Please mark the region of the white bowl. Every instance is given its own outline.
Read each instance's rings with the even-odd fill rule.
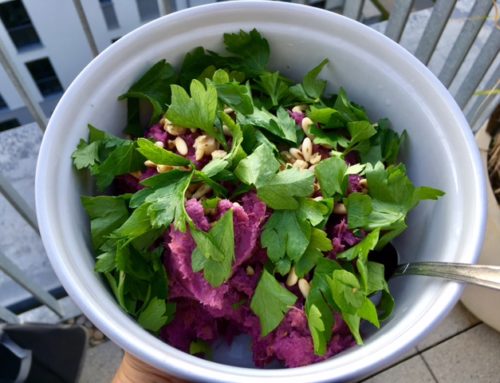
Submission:
[[[79,195],[91,193],[89,185],[84,183],[72,166],[71,154],[80,139],[87,137],[87,123],[119,135],[126,121],[126,106],[116,99],[154,63],[162,58],[178,66],[184,53],[197,46],[222,51],[222,33],[256,28],[268,39],[272,48],[271,66],[298,80],[325,57],[331,61],[321,75],[331,83],[331,92],[343,86],[354,101],[366,107],[372,119],[388,117],[397,131],[407,130],[409,139],[403,156],[414,184],[432,186],[446,191],[446,196],[437,202],[425,202],[410,216],[408,232],[397,243],[404,261],[417,260],[453,261],[473,263],[477,260],[483,237],[486,201],[482,167],[472,134],[460,110],[445,88],[418,60],[391,40],[361,24],[338,15],[315,8],[278,2],[241,1],[219,3],[185,10],[154,21],[125,36],[103,52],[85,68],[68,89],[51,117],[40,151],[36,179],[36,204],[42,239],[53,266],[64,287],[89,319],[117,344],[150,364],[179,376],[205,382],[309,382],[342,381],[365,375],[384,366],[413,346],[441,320],[455,304],[462,290],[462,285],[424,277],[407,277],[393,280],[391,287],[396,299],[396,308],[392,317],[380,330],[368,335],[365,346],[353,348],[325,362],[294,369],[265,369],[245,368],[203,360],[173,348],[142,329],[120,309],[104,283],[93,271],[94,260],[89,239],[88,220],[80,204]]]

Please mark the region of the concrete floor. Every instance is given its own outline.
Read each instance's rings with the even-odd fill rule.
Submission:
[[[499,383],[500,377],[500,333],[496,332],[481,322],[465,309],[459,302],[444,321],[426,338],[414,348],[391,366],[359,382],[368,383],[480,383]],[[113,342],[108,341],[88,350],[81,377],[80,383],[105,383],[110,382],[121,360],[123,353]]]

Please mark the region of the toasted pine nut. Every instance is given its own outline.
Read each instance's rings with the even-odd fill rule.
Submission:
[[[176,136],[186,133],[186,128],[174,125],[170,123],[166,123],[168,124],[164,125],[166,131],[170,134]]]
[[[167,144],[168,149],[174,149],[175,147],[175,141],[173,140],[169,140],[168,139]]]
[[[334,207],[334,208],[333,212],[336,214],[343,215],[347,214],[347,210],[345,205],[342,203],[336,203]]]
[[[198,130],[195,128],[191,128],[189,129],[191,133],[194,133]]]
[[[296,268],[292,267],[289,273],[286,281],[286,285],[290,287],[295,285],[297,283],[298,279],[298,277],[295,271],[295,269]]]
[[[226,156],[227,154],[227,152],[223,150],[216,150],[212,152],[211,155],[213,159],[222,158]]]
[[[314,153],[309,160],[309,163],[313,165],[314,165],[320,162],[322,158],[320,153]]]
[[[157,165],[156,168],[158,173],[164,173],[168,172],[173,169],[173,167],[169,165]]]
[[[302,104],[298,105],[297,105],[292,108],[292,112],[299,112],[301,113],[305,111],[307,107],[306,105]]]
[[[155,146],[162,148],[164,148],[164,143],[161,141],[156,141],[155,144]]]
[[[294,158],[302,160],[304,159],[302,151],[296,148],[290,148],[289,152]]]
[[[308,137],[307,137],[303,140],[302,147],[302,153],[305,160],[308,161],[311,159],[312,153],[313,148],[311,139]]]
[[[318,197],[313,198],[313,200],[318,201],[322,201],[323,199],[323,197],[322,196],[318,196]]]
[[[309,133],[309,129],[312,124],[313,126],[313,121],[308,117],[304,117],[301,123],[302,130],[307,134]]]
[[[201,148],[195,150],[195,160],[198,161],[202,159],[205,153],[203,149]]]
[[[193,193],[192,198],[198,199],[205,195],[206,194],[211,191],[211,187],[205,184],[203,184]]]
[[[224,108],[224,113],[229,114],[234,112],[235,111],[231,108],[229,107],[225,107],[227,108]]]
[[[136,171],[134,172],[128,173],[134,177],[134,178],[139,179],[141,178],[142,172],[140,171]]]
[[[298,169],[307,169],[309,165],[308,164],[306,161],[298,159],[293,163],[292,167]]]
[[[300,291],[304,297],[305,298],[307,298],[309,294],[310,290],[310,285],[308,281],[306,279],[302,278],[298,280],[298,286]]]
[[[365,188],[368,186],[368,183],[366,178],[364,178],[359,181],[359,185]]]
[[[316,165],[311,165],[307,170],[314,172]]]
[[[144,165],[147,167],[149,167],[153,168],[157,166],[155,163],[149,160],[146,160],[144,163]]]
[[[174,141],[174,142],[176,149],[180,155],[184,156],[188,154],[188,148],[186,142],[180,137],[176,137]]]
[[[229,128],[226,124],[224,124],[222,125],[223,133],[226,136],[232,136],[232,134]]]
[[[246,268],[246,274],[249,276],[253,276],[255,273],[255,271],[253,267],[249,265]]]

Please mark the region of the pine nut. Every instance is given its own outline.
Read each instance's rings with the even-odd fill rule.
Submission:
[[[310,290],[310,285],[306,279],[302,278],[298,280],[298,286],[300,291],[304,297],[305,298],[307,298],[309,294]]]
[[[195,159],[196,161],[200,161],[203,157],[205,153],[203,149],[201,148],[199,148],[195,150]]]
[[[223,150],[216,150],[212,152],[211,155],[213,159],[222,158],[226,156],[227,154],[227,152]]]
[[[314,172],[316,165],[311,165],[307,170]]]
[[[205,184],[203,184],[193,193],[192,198],[197,199],[201,198],[202,197],[206,194],[211,191],[211,187]]]
[[[298,281],[298,277],[295,271],[295,269],[296,268],[292,267],[289,273],[286,281],[286,285],[290,287],[295,285]]]
[[[359,185],[365,188],[368,186],[368,183],[366,178],[364,178],[359,181]]]
[[[253,276],[255,273],[255,271],[253,267],[249,265],[246,268],[246,274],[249,276]]]
[[[173,167],[169,165],[157,165],[156,168],[158,173],[164,173],[168,172],[173,169]]]
[[[314,165],[320,162],[322,158],[320,153],[315,153],[310,157],[309,162],[310,164]]]
[[[226,136],[232,136],[232,135],[231,131],[227,125],[223,124],[222,128],[223,130],[223,134]]]
[[[194,133],[198,130],[195,128],[191,128],[189,129],[191,133]]]
[[[186,142],[180,137],[176,137],[174,141],[174,142],[176,149],[180,155],[184,156],[188,154],[188,148]]]
[[[144,163],[145,166],[148,167],[153,168],[157,166],[155,163],[149,160],[146,160]]]
[[[302,160],[304,159],[302,151],[296,148],[290,148],[290,150],[289,151],[292,156],[297,159]]]
[[[140,171],[137,171],[129,173],[131,175],[135,178],[140,180],[141,176],[142,176],[142,172]]]
[[[280,154],[283,159],[288,162],[290,162],[295,159],[290,153],[291,152],[285,151],[281,151]]]
[[[298,169],[307,169],[309,165],[308,164],[306,161],[298,159],[293,163],[292,167]]]
[[[229,114],[233,113],[235,111],[231,108],[229,107],[225,107],[227,108],[224,108],[224,113]]]
[[[345,205],[342,203],[336,203],[334,207],[333,212],[336,214],[343,215],[347,214],[347,210]]]
[[[308,161],[311,159],[312,153],[313,148],[311,139],[308,137],[307,137],[303,140],[302,147],[302,153],[305,160]]]
[[[318,197],[313,198],[313,200],[318,201],[322,201],[323,199],[323,197],[322,196],[318,196]]]
[[[161,141],[156,141],[155,144],[155,146],[162,148],[164,148],[164,143]]]
[[[168,149],[173,149],[175,148],[175,144],[174,140],[169,140],[168,139],[167,144]]]
[[[292,112],[294,112],[298,113],[298,112],[302,113],[306,110],[307,106],[303,104],[299,104],[301,105],[297,105],[292,108]]]
[[[170,134],[176,136],[181,135],[186,133],[186,128],[174,125],[170,123],[168,123],[165,125],[165,130]]]
[[[313,124],[313,121],[308,117],[304,117],[301,123],[302,130],[307,134],[309,133],[310,126],[314,125]]]

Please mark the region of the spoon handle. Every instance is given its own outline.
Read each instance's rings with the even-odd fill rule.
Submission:
[[[476,265],[453,263],[427,262],[421,262],[419,263],[411,263],[399,265],[395,271],[394,276],[409,275],[407,274],[432,276],[479,285],[498,290],[500,290],[500,266]]]

